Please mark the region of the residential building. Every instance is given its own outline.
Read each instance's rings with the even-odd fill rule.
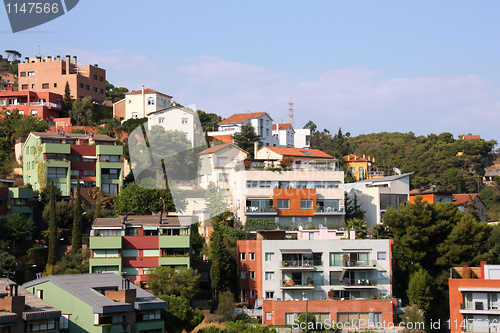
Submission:
[[[301,225],[316,226],[332,223],[343,223],[345,214],[344,209],[344,172],[339,169],[338,161],[329,155],[316,150],[307,150],[311,155],[294,148],[265,147],[258,151],[257,156],[264,156],[269,153],[269,159],[245,160],[244,165],[238,172],[233,173],[233,180],[230,185],[234,208],[237,217],[244,223],[248,220],[272,220],[283,226],[295,228]],[[296,160],[290,160],[293,153]],[[278,158],[282,158],[283,164]]]
[[[297,148],[310,148],[310,129],[294,129],[294,147]]]
[[[5,216],[9,214],[17,214],[25,218],[29,219],[33,219],[33,209],[32,205],[33,197],[33,188],[26,188],[14,187],[14,180],[6,179],[0,179],[0,217]]]
[[[15,109],[19,110],[19,113],[23,115],[31,115],[39,117],[47,121],[51,122],[54,118],[58,118],[62,110],[61,102],[63,98],[62,95],[47,91],[43,92],[27,91],[7,91],[3,92],[0,92],[0,109],[4,107],[11,112]]]
[[[49,56],[47,57],[25,58],[25,61],[18,64],[18,85],[20,91],[51,92],[64,96],[66,83],[68,82],[73,99],[89,96],[95,101],[101,103],[106,99],[106,73],[105,69],[99,68],[97,64],[93,65],[78,65],[77,57],[73,56],[72,62],[70,55],[66,55],[65,61],[60,56],[54,57]]]
[[[36,296],[14,282],[7,278],[0,278],[0,332],[20,333],[40,331],[49,332],[60,332],[61,326],[60,327],[61,311],[40,298]]]
[[[432,204],[437,202],[441,202],[443,203],[448,202],[452,202],[452,198],[453,194],[449,192],[439,190],[437,187],[433,186],[429,187],[425,187],[417,189],[410,190],[410,197],[409,201],[412,205],[414,203],[417,196],[422,196],[422,202],[427,202],[427,204]]]
[[[236,166],[238,165],[247,158],[248,153],[232,143],[225,143],[216,145],[198,153],[199,163],[199,179],[198,184],[207,190],[209,184],[213,183],[222,188],[230,190],[230,183],[231,185]]]
[[[265,112],[261,112],[251,113],[246,113],[234,114],[218,124],[218,131],[207,132],[208,136],[234,135],[236,133],[241,131],[242,126],[247,125],[252,125],[256,134],[260,136],[261,142],[264,146],[278,146],[278,140],[273,137],[272,128],[272,123],[273,119]]]
[[[327,320],[347,322],[354,318],[354,322],[369,317],[371,322],[395,322],[397,304],[397,300],[392,299],[392,240],[371,240],[337,239],[333,236],[329,239],[299,240],[285,239],[285,231],[259,232],[256,240],[237,241],[239,294],[240,301],[249,304],[249,308],[262,307],[263,323],[267,325],[278,325],[293,324],[298,315],[306,311],[306,299],[308,303],[308,311],[314,313],[321,321]]]
[[[30,292],[37,295],[50,305],[59,309],[62,314],[60,327],[70,333],[77,332],[110,333],[118,332],[137,333],[143,332],[156,333],[165,333],[164,322],[161,318],[161,310],[167,306],[165,302],[131,283],[125,276],[110,273],[108,274],[78,274],[56,275],[46,276],[26,283],[22,286]]]
[[[456,204],[461,212],[470,212],[471,214],[470,207],[471,205],[475,208],[477,212],[481,222],[486,222],[486,209],[485,205],[477,193],[472,193],[470,194],[453,194],[452,198],[452,202]]]
[[[170,106],[158,110],[147,113],[146,115],[148,119],[148,126],[151,130],[151,126],[161,126],[167,131],[181,131],[185,133],[187,139],[192,143],[192,147],[206,146],[206,142],[204,138],[199,119],[195,110],[184,107]]]
[[[470,135],[464,135],[460,138],[463,140],[473,140],[477,141],[482,139],[481,138],[480,135],[472,135],[468,134]]]
[[[493,161],[494,164],[485,168],[485,173],[483,177],[483,182],[489,184],[494,181],[494,178],[498,176],[500,176],[500,161]]]
[[[23,145],[23,176],[25,185],[30,184],[34,190],[40,190],[47,184],[51,182],[62,190],[62,196],[70,196],[72,188],[76,187],[78,177],[83,187],[98,187],[108,195],[117,195],[123,183],[123,146],[117,144],[117,140],[106,135],[89,134],[66,134],[38,132],[31,132]]]
[[[349,154],[343,157],[346,165],[348,167],[351,174],[356,181],[360,181],[360,180],[377,178],[384,177],[385,173],[382,168],[377,167],[375,164],[375,158],[363,154],[363,158],[353,154]]]
[[[481,262],[481,267],[469,267],[465,266],[452,268],[449,283],[450,323],[451,333],[470,332],[499,332],[500,310],[498,303],[500,296],[500,265],[489,265],[485,262]]]
[[[278,124],[272,124],[272,133],[274,138],[278,140],[278,146],[285,147],[294,147],[294,137],[295,131],[291,123],[280,123]]]
[[[0,91],[13,91],[17,86],[18,79],[17,75],[11,73],[7,71],[0,71]]]
[[[364,180],[353,183],[346,183],[344,187],[347,194],[352,199],[356,196],[361,209],[365,212],[365,221],[368,228],[370,228],[377,224],[381,224],[383,215],[389,207],[398,208],[400,205],[409,201],[410,175],[414,173],[404,173],[406,174],[396,175]]]
[[[91,257],[89,264],[90,273],[103,272],[126,273],[134,284],[143,286],[147,285],[147,273],[150,268],[160,266],[171,266],[177,268],[190,268],[190,249],[191,245],[190,236],[191,225],[199,221],[196,216],[172,216],[154,215],[138,216],[125,214],[122,218],[97,218],[91,229],[90,242]]]
[[[113,116],[122,122],[126,120],[131,119],[147,117],[148,114],[159,110],[165,109],[171,106],[171,102],[172,96],[167,95],[154,90],[143,86],[141,90],[132,91],[125,94],[125,98],[113,104]]]

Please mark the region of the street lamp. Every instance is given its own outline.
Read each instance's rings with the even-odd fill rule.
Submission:
[[[308,333],[308,299],[305,292],[303,292],[303,298],[305,298],[306,302],[306,315],[305,313],[306,320],[306,324],[305,333]]]

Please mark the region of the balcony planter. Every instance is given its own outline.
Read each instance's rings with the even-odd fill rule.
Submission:
[[[308,286],[314,286],[314,280],[310,277],[308,277],[307,282]]]
[[[329,292],[328,290],[328,298],[333,299],[334,297],[334,292],[332,288]]]

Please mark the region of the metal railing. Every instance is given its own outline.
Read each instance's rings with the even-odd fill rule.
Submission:
[[[377,261],[375,260],[346,260],[342,262],[342,266],[345,267],[376,267],[377,263]]]
[[[303,259],[301,260],[284,260],[280,262],[281,267],[286,268],[284,267],[295,268],[299,268],[303,267],[304,268],[316,266],[322,266],[322,260]]]
[[[275,207],[263,207],[249,206],[248,208],[247,206],[245,211],[248,213],[253,213],[266,212],[268,213],[277,212],[277,208]]]

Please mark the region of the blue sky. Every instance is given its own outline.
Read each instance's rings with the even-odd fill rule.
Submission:
[[[288,102],[291,96],[294,102],[296,127],[301,127],[310,119],[320,127],[335,132],[341,127],[354,135],[375,132],[412,132],[419,134],[450,132],[455,135],[471,133],[500,142],[500,69],[499,64],[500,2],[494,1],[290,1],[175,1],[81,0],[74,9],[58,19],[24,32],[12,34],[5,11],[0,10],[0,50],[17,49],[23,56],[36,56],[39,45],[42,55],[77,55],[79,62],[97,64],[107,70],[107,78],[113,84],[136,90],[143,85],[171,95],[183,105],[195,104],[198,108],[227,117],[232,113],[266,111],[277,121],[288,121]]]

